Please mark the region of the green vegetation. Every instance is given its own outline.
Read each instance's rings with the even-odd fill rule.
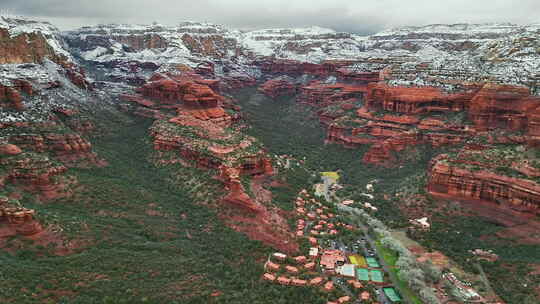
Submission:
[[[411,290],[406,282],[401,278],[399,274],[399,270],[395,268],[390,268],[390,272],[394,273],[397,279],[397,286],[400,291],[404,294],[404,296],[412,301],[412,304],[423,304],[419,297]]]
[[[520,244],[512,239],[507,239],[497,236],[496,233],[506,228],[483,217],[448,216],[441,214],[432,219],[432,226],[430,231],[417,236],[420,243],[429,248],[441,251],[462,266],[466,270],[473,273],[477,272],[469,250],[478,248],[486,250],[491,250],[499,256],[499,260],[495,262],[480,261],[494,291],[508,303],[536,303],[526,301],[534,300],[534,293],[529,286],[538,286],[540,282],[540,275],[530,275],[533,270],[530,266],[540,264],[540,251],[538,245],[530,244]]]
[[[5,303],[290,303],[295,302],[326,303],[328,296],[315,288],[282,287],[261,282],[263,262],[271,249],[225,226],[217,214],[228,210],[217,209],[217,199],[223,186],[211,178],[212,173],[176,165],[157,168],[150,162],[152,148],[148,140],[149,121],[140,121],[131,125],[117,124],[114,134],[102,136],[93,140],[95,150],[111,164],[106,168],[76,169],[70,171],[79,181],[81,186],[73,197],[42,205],[25,198],[24,206],[36,209],[44,221],[62,232],[66,244],[72,244],[76,253],[66,256],[53,255],[53,247],[23,245],[24,238],[13,238],[7,243],[12,253],[0,252],[2,287],[0,291],[0,302]]]
[[[382,255],[383,258],[388,265],[392,267],[395,266],[399,256],[397,253],[387,248],[382,245],[380,240],[377,240],[376,243],[377,252]]]
[[[407,222],[397,210],[398,201],[389,201],[381,199],[384,194],[393,193],[403,179],[425,169],[429,160],[436,152],[429,149],[421,149],[416,153],[412,153],[415,158],[396,169],[387,169],[363,165],[361,161],[363,155],[370,146],[366,145],[355,149],[347,149],[340,145],[332,144],[324,144],[325,138],[325,129],[318,121],[317,111],[304,104],[296,104],[294,97],[284,97],[277,100],[272,100],[256,92],[252,87],[238,91],[235,96],[242,106],[242,110],[250,127],[247,132],[254,137],[260,140],[269,151],[276,155],[289,155],[302,162],[308,172],[320,172],[335,171],[339,173],[340,178],[339,183],[346,187],[337,194],[343,199],[352,199],[360,202],[364,197],[360,194],[365,191],[365,185],[371,181],[378,180],[375,189],[376,205],[379,209],[376,216],[384,220],[392,227],[403,227]],[[291,180],[286,181],[290,189],[300,189],[315,182],[319,177],[311,177],[307,179],[297,178],[305,173],[296,172]],[[410,157],[411,153],[401,153],[400,157]]]

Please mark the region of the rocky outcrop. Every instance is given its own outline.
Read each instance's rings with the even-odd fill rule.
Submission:
[[[57,61],[61,61],[62,59],[48,43],[46,38],[40,33],[25,33],[15,36],[10,35],[9,30],[0,28],[0,64],[11,64],[34,63],[41,63],[47,58]]]
[[[19,91],[13,87],[5,86],[0,84],[0,107],[7,108],[12,108],[18,110],[24,110],[24,107],[22,103],[23,100],[21,95]]]
[[[92,146],[90,142],[77,134],[59,134],[51,133],[46,135],[30,134],[12,135],[14,136],[9,137],[9,142],[14,144],[26,150],[29,150],[38,153],[48,152],[56,159],[69,167],[75,167],[97,165],[102,165],[105,163],[98,158],[96,153],[92,151]]]
[[[30,152],[26,152],[7,157],[3,155],[0,159],[0,163],[3,168],[0,178],[0,189],[9,183],[35,194],[42,200],[49,200],[67,196],[71,193],[67,190],[67,185],[65,179],[59,177],[68,170],[66,167],[60,163],[50,160],[46,155]]]
[[[297,85],[293,83],[289,80],[281,78],[277,78],[268,81],[261,85],[258,90],[262,93],[272,98],[276,98],[280,96],[293,95],[297,92]]]
[[[261,70],[266,74],[282,74],[292,76],[299,76],[305,74],[315,75],[322,76],[328,76],[332,74],[336,71],[336,66],[333,64],[320,64],[301,62],[295,60],[279,59],[273,60],[266,60],[259,63]]]
[[[225,197],[224,201],[247,209],[253,212],[257,212],[257,208],[246,193],[239,179],[240,175],[264,175],[271,174],[272,168],[271,163],[256,140],[230,127],[239,115],[232,113],[239,109],[231,101],[215,91],[219,84],[218,80],[207,80],[198,75],[189,72],[182,74],[157,74],[152,77],[149,82],[136,91],[141,95],[123,95],[123,100],[137,105],[138,109],[135,113],[143,114],[153,118],[157,119],[150,131],[154,144],[154,148],[158,153],[160,163],[181,163],[207,169],[219,171],[221,179],[229,190],[229,194]],[[167,116],[162,110],[175,109],[177,114],[173,117]],[[166,159],[164,154],[174,152],[176,157]]]
[[[361,101],[367,91],[366,85],[350,85],[342,83],[330,84],[326,84],[316,81],[306,86],[301,87],[299,97],[298,95],[297,101],[319,106],[325,106],[336,103],[353,103]]]
[[[537,125],[538,125],[537,114],[540,110],[540,97],[530,97],[528,88],[522,87],[495,85],[489,84],[483,87],[474,97],[470,102],[469,116],[478,130],[486,131],[491,129],[507,129],[511,131],[524,131],[535,137],[540,135]]]
[[[261,208],[257,205],[254,202],[246,192],[246,190],[243,186],[240,179],[241,171],[237,168],[231,168],[222,165],[219,169],[220,169],[220,177],[226,186],[226,188],[229,192],[224,198],[225,202],[239,207],[244,208],[252,212],[257,213],[261,211]]]
[[[123,101],[133,102],[144,108],[157,109],[175,109],[179,113],[183,113],[199,120],[208,121],[221,126],[228,126],[235,118],[225,111],[224,106],[230,102],[224,97],[214,92],[219,86],[219,80],[207,80],[193,73],[176,75],[170,74],[156,74],[144,85],[140,88],[136,90],[140,95],[126,95],[122,96]],[[145,113],[149,111],[143,111],[140,113]]]
[[[324,85],[317,83],[301,88],[299,100],[324,107],[319,112],[320,121],[328,126],[326,142],[339,143],[351,148],[367,144],[373,145],[363,158],[364,162],[388,167],[397,164],[393,153],[421,144],[426,144],[436,147],[458,144],[476,140],[479,135],[485,136],[491,144],[502,143],[512,144],[527,143],[532,146],[539,144],[540,98],[529,96],[529,90],[520,87],[485,84],[468,84],[461,86],[464,90],[448,93],[437,87],[394,87],[384,83],[370,83],[366,86],[353,86],[342,84]],[[360,109],[355,108],[363,103]]]
[[[61,65],[64,69],[66,76],[73,84],[82,89],[87,90],[92,90],[93,86],[88,80],[86,76],[85,72],[83,68],[75,65],[75,64],[68,62],[61,62]]]
[[[485,201],[518,211],[536,214],[540,214],[540,185],[535,181],[525,177],[514,176],[506,171],[498,172],[492,167],[498,165],[493,163],[487,164],[469,159],[455,158],[443,154],[432,160],[429,167],[428,190],[430,194],[455,199],[455,198],[470,200]],[[513,170],[509,168],[505,167],[509,171]]]
[[[423,114],[433,112],[457,112],[464,111],[469,102],[476,93],[474,89],[461,93],[451,94],[444,94],[441,89],[433,87],[391,87],[383,83],[370,83],[367,90],[366,103],[367,108],[371,110],[381,110],[405,114]]]
[[[4,238],[17,235],[29,236],[37,234],[43,231],[43,227],[41,225],[35,218],[35,211],[33,210],[22,207],[18,201],[12,200],[4,196],[0,196],[0,238]]]

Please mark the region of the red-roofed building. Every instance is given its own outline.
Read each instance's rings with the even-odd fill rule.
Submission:
[[[340,297],[338,300],[338,303],[346,303],[350,301],[351,300],[350,296],[342,296],[344,297]]]
[[[282,285],[289,285],[291,283],[291,279],[281,276],[279,278],[278,276],[277,282]]]
[[[277,278],[273,275],[269,273],[265,273],[263,276],[263,279],[269,281],[275,281],[276,279]]]
[[[305,280],[297,279],[293,279],[291,283],[292,285],[297,286],[305,286],[307,285],[307,281]]]
[[[304,266],[304,267],[306,270],[310,270],[314,269],[316,264],[312,262],[308,263],[307,262]]]
[[[285,267],[286,271],[287,271],[291,273],[297,273],[299,272],[298,268],[291,266],[287,266]]]
[[[362,285],[359,281],[355,280],[348,280],[347,282],[356,289],[360,289],[363,288],[363,283]]]
[[[269,270],[276,271],[280,269],[280,265],[272,262],[270,261],[269,260],[266,264],[266,269]]]
[[[308,259],[304,256],[296,256],[298,257],[294,257],[294,259],[297,263],[301,263],[302,264],[306,262],[307,260]]]
[[[332,281],[328,281],[328,282],[324,284],[324,290],[327,291],[332,291],[334,289],[334,285]]]
[[[346,259],[343,253],[339,250],[325,250],[322,255],[321,258],[320,264],[323,269],[327,271],[334,271],[337,264],[338,265],[342,265],[345,263]]]
[[[315,278],[311,280],[310,280],[309,284],[312,285],[318,285],[322,283],[324,279],[321,277],[317,277]]]
[[[315,246],[318,245],[317,239],[314,237],[309,237],[309,241],[311,245]]]

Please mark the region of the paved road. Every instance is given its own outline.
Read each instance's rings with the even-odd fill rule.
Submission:
[[[386,274],[388,275],[394,287],[398,290],[402,297],[405,303],[413,303],[411,299],[401,289],[398,284],[398,279],[395,273],[390,271],[390,266],[386,262],[383,257],[378,251],[375,242],[367,232],[368,227],[364,225],[358,221],[357,223],[359,227],[363,230],[365,238],[369,243],[377,255],[379,259],[381,265]],[[335,194],[333,198],[337,201],[338,210],[342,210],[349,211],[353,212],[358,209],[350,207],[341,204],[339,199]],[[324,183],[324,194],[325,198],[329,201],[330,196],[329,189],[330,186],[323,177]],[[391,303],[384,295],[382,288],[379,288],[379,293],[378,300],[382,303]],[[366,250],[365,245],[363,245],[365,253],[367,254]]]
[[[394,287],[399,291],[405,303],[413,303],[410,297],[407,296],[398,285],[398,279],[395,273],[390,271],[390,266],[386,262],[381,254],[376,248],[376,244],[372,237],[367,233],[368,227],[358,221],[357,224],[364,232],[364,236],[376,253],[379,258],[380,263],[383,269],[390,278],[392,282]],[[353,212],[358,209],[338,204],[338,209],[341,210],[349,211]],[[381,292],[382,294],[382,289]]]

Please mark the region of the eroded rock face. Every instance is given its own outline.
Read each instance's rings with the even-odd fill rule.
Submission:
[[[455,112],[464,111],[466,106],[476,92],[472,88],[470,91],[456,94],[445,94],[440,89],[432,87],[390,87],[383,83],[371,83],[369,86],[366,101],[367,107],[372,110],[383,110],[397,113],[408,114],[421,114],[433,112]]]
[[[49,152],[58,160],[70,167],[85,166],[85,164],[90,165],[102,165],[103,161],[98,158],[96,153],[93,152],[91,143],[77,134],[56,134],[52,133],[47,135],[27,134],[10,136],[9,142],[13,143],[26,150],[30,150],[38,153],[45,152]]]
[[[7,29],[0,28],[0,64],[10,64],[33,63],[41,63],[45,58],[49,58],[59,60],[60,58],[55,52],[53,48],[48,44],[45,37],[39,33],[25,33],[12,37]]]
[[[0,107],[11,108],[18,110],[24,110],[24,107],[22,103],[23,100],[20,92],[16,88],[2,85],[0,85]]]
[[[342,83],[330,84],[326,84],[316,81],[314,81],[308,85],[301,87],[299,95],[297,99],[298,101],[320,106],[324,106],[336,103],[353,103],[361,100],[367,91],[367,87],[363,84],[357,85],[351,85]]]
[[[438,196],[492,202],[517,211],[536,214],[540,214],[540,184],[524,175],[524,177],[514,177],[505,172],[497,172],[494,167],[497,164],[480,162],[469,159],[462,154],[462,157],[454,158],[444,154],[432,159],[429,170],[428,189],[429,193]],[[506,167],[508,171],[512,171],[512,167]],[[534,177],[537,169],[534,169]],[[529,170],[521,172],[529,173]]]
[[[167,151],[177,153],[179,159],[160,159],[164,163],[178,162],[189,163],[201,168],[216,170],[220,171],[220,178],[231,192],[226,196],[225,201],[250,210],[256,213],[258,209],[253,204],[239,180],[239,175],[261,175],[272,173],[272,165],[254,138],[248,137],[236,130],[229,128],[234,121],[238,119],[237,108],[230,100],[216,92],[219,86],[219,81],[205,79],[189,70],[181,74],[155,74],[148,83],[137,89],[138,95],[124,95],[123,99],[138,106],[136,113],[157,119],[151,130],[155,150],[163,152]],[[160,110],[174,109],[178,115],[171,117]]]
[[[43,227],[41,225],[35,218],[35,211],[33,210],[22,207],[18,201],[11,200],[6,197],[0,197],[0,238],[18,235],[29,236],[37,234],[43,231]]]
[[[527,143],[535,146],[538,142],[539,98],[530,96],[526,88],[485,84],[467,84],[464,91],[446,93],[436,87],[393,87],[383,83],[369,83],[366,88],[343,85],[338,83],[333,85],[313,84],[302,88],[299,100],[324,106],[324,110],[319,112],[320,121],[328,126],[327,142],[341,143],[351,148],[366,144],[375,144],[362,159],[366,163],[385,166],[397,165],[393,152],[401,152],[407,147],[413,147],[420,144],[426,144],[436,147],[459,144],[472,140],[479,135],[486,136],[489,143]],[[362,106],[351,115],[354,104],[348,105],[344,98],[354,97],[355,89]],[[522,132],[519,136],[514,132]],[[504,132],[509,135],[500,135]]]
[[[538,123],[537,116],[540,106],[540,98],[529,96],[529,89],[522,87],[495,85],[486,85],[475,95],[470,104],[469,116],[479,130],[502,129],[507,129],[513,131],[524,131],[529,133],[528,135],[535,136],[539,135],[537,128]]]
[[[4,144],[0,145],[0,155],[13,156],[22,153],[22,151],[18,146],[11,144]]]
[[[183,75],[161,74],[155,74],[150,81],[136,91],[141,95],[124,95],[123,100],[135,103],[144,108],[157,109],[175,109],[179,113],[187,113],[188,116],[192,116],[200,120],[208,121],[223,126],[228,126],[236,118],[227,113],[223,107],[231,102],[214,91],[219,87],[219,80],[207,80],[193,73]],[[141,113],[145,115],[149,115],[144,113],[149,111],[142,111]]]
[[[258,89],[260,92],[272,98],[276,98],[280,96],[289,95],[294,95],[297,91],[297,85],[286,79],[280,78],[276,78],[278,79],[273,79],[266,82]]]
[[[70,195],[66,181],[62,178],[58,178],[68,170],[65,166],[57,162],[50,160],[46,155],[30,152],[26,152],[14,156],[1,158],[0,163],[4,169],[0,181],[0,189],[9,183],[19,187],[27,191],[34,193],[43,200],[49,200]]]

